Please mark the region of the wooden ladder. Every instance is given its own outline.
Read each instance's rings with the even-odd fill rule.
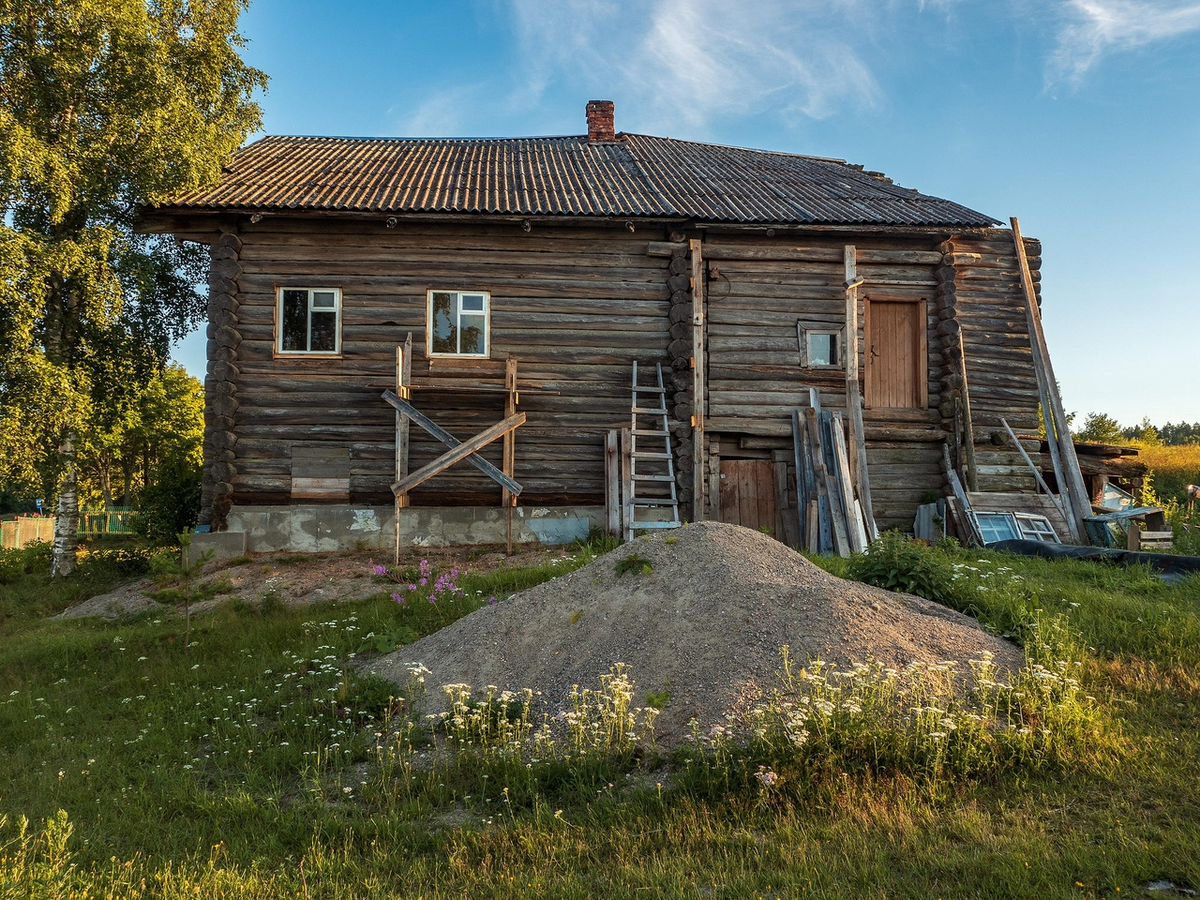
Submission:
[[[681,524],[664,384],[661,364],[655,364],[656,382],[650,386],[639,384],[638,362],[634,361],[632,367],[632,393],[628,475],[625,494],[624,539],[630,540],[635,530],[673,528]],[[669,518],[663,518],[664,512],[669,514]]]

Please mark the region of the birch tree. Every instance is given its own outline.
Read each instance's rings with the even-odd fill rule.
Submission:
[[[137,205],[158,203],[216,180],[226,159],[261,122],[255,92],[266,87],[266,75],[242,62],[238,19],[249,0],[0,0],[0,470],[8,479],[49,481],[57,490],[58,529],[55,540],[54,575],[67,575],[74,567],[78,518],[75,453],[81,431],[100,401],[97,381],[112,374],[114,356],[133,346],[139,359],[148,348],[162,366],[171,343],[202,319],[204,304],[194,285],[202,267],[198,251],[163,238],[134,235],[131,222]]]

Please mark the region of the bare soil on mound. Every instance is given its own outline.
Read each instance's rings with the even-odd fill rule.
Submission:
[[[1018,668],[1024,660],[1018,647],[985,631],[973,620],[934,602],[836,578],[767,535],[733,525],[699,523],[632,541],[580,569],[471,614],[436,633],[369,664],[369,671],[403,684],[413,662],[428,667],[429,711],[445,708],[440,685],[467,682],[480,694],[486,686],[540,691],[551,716],[560,709],[573,685],[594,689],[617,662],[629,664],[636,686],[635,703],[643,706],[648,692],[670,692],[655,727],[656,739],[667,747],[687,738],[692,717],[704,727],[722,722],[742,698],[775,685],[783,645],[800,664],[817,657],[840,666],[873,659],[888,667],[954,661],[964,677],[970,674],[967,661],[990,651],[1001,671]],[[650,569],[619,573],[618,563],[636,554]]]
[[[192,615],[202,614],[224,603],[236,601],[256,605],[270,597],[288,606],[349,602],[387,593],[390,587],[373,577],[372,566],[375,561],[388,565],[392,559],[391,551],[329,553],[254,553],[231,566],[231,560],[214,560],[201,567],[193,589],[199,599],[191,605]],[[428,558],[437,569],[458,566],[462,572],[481,572],[538,565],[563,554],[562,548],[521,549],[511,558],[498,548],[407,548],[401,565],[414,565],[422,558]],[[153,599],[147,594],[172,585],[170,578],[160,582],[148,577],[129,582],[105,593],[86,599],[54,617],[62,619],[90,617],[119,620],[149,611],[172,613],[175,609]]]

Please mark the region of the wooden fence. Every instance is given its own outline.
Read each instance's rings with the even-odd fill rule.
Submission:
[[[12,520],[0,522],[0,549],[13,549],[20,548],[39,541],[48,542],[53,542],[55,522],[55,517],[18,517]]]
[[[37,517],[29,516],[19,516],[13,519],[0,522],[0,549],[14,549],[24,547],[36,542],[53,542],[56,518],[52,516]],[[128,522],[135,512],[127,509],[80,513],[79,535],[90,537],[105,534],[123,534],[128,532]]]

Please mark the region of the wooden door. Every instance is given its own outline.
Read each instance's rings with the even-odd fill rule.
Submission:
[[[923,408],[927,406],[927,367],[925,301],[894,301],[870,299],[865,305],[865,367],[864,402],[868,408]]]
[[[776,511],[774,466],[770,460],[736,460],[722,459],[720,463],[720,486],[719,491],[720,521],[756,529],[765,528],[774,536],[776,525]]]

